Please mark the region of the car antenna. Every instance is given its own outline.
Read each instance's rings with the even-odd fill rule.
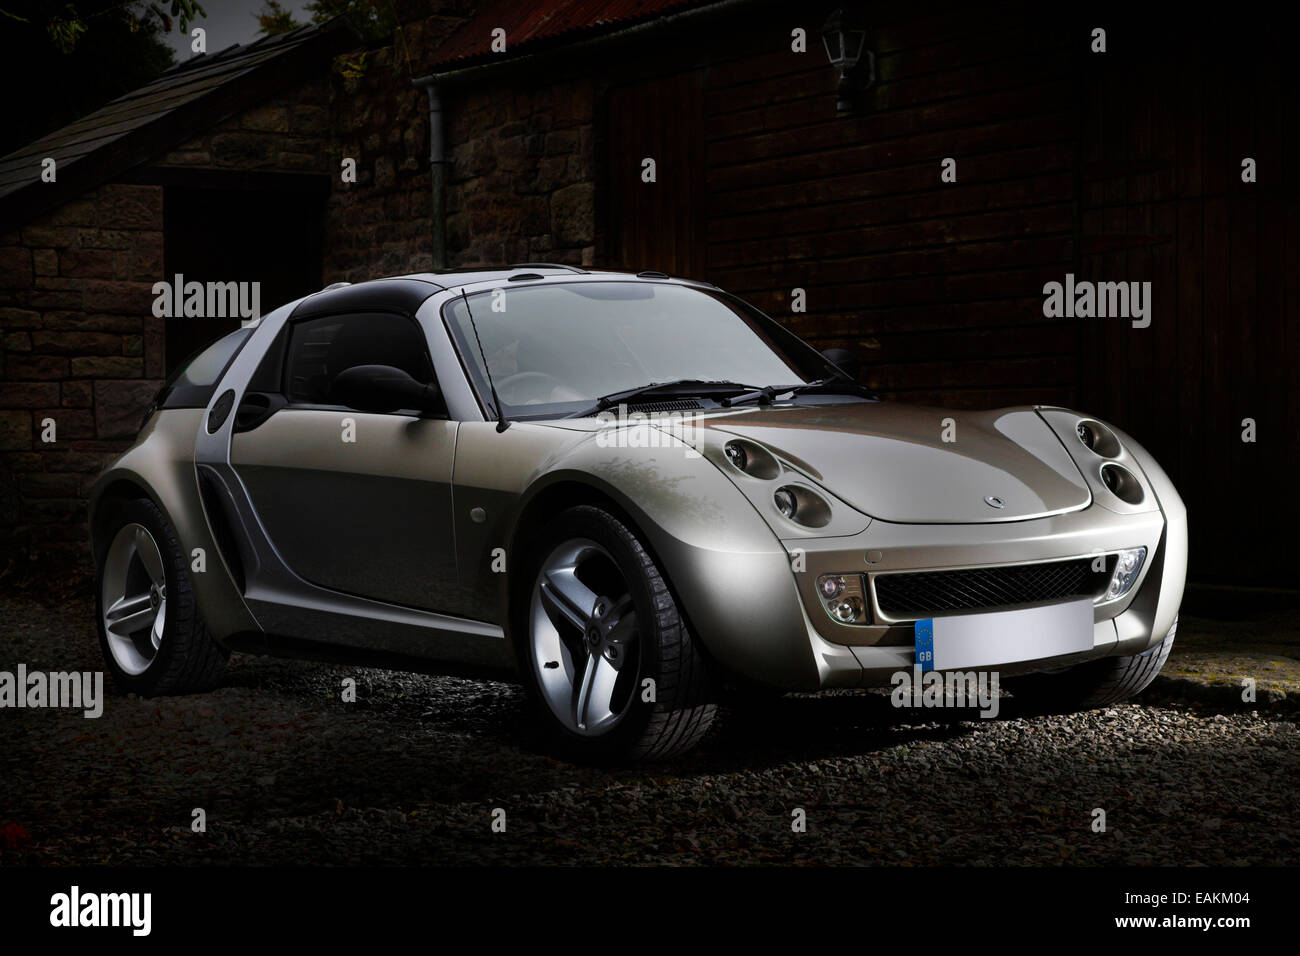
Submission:
[[[510,426],[503,413],[502,406],[494,385],[485,352],[480,339],[464,287],[462,287],[461,291],[472,330],[484,364],[484,369],[497,415],[498,421],[496,429],[500,434]]]

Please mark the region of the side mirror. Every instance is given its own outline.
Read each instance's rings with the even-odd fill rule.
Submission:
[[[382,365],[363,365],[348,368],[335,377],[329,388],[329,401],[365,412],[386,413],[404,409],[413,409],[423,413],[442,410],[441,392],[435,384],[422,384],[400,368]]]
[[[823,357],[845,373],[856,382],[859,378],[861,367],[860,357],[851,350],[838,347],[825,349],[820,353]]]

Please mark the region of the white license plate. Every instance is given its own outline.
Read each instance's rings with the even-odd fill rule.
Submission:
[[[990,667],[1002,664],[1039,659],[1091,650],[1094,645],[1093,603],[1089,598],[1066,603],[1026,609],[939,617],[916,621],[915,626],[916,663],[925,671]]]

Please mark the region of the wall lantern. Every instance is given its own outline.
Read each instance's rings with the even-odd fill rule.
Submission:
[[[874,82],[874,53],[866,48],[866,30],[859,22],[849,17],[841,7],[831,13],[822,27],[821,36],[830,64],[839,72],[836,109],[837,115],[844,115],[854,111],[854,93],[864,90]]]

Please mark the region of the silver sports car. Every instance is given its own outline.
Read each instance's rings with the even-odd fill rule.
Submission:
[[[135,443],[97,482],[90,507],[102,652],[118,683],[143,695],[212,688],[232,649],[440,671],[517,677],[557,747],[578,758],[657,758],[685,751],[707,733],[724,683],[762,693],[885,685],[928,674],[1003,674],[1014,696],[1054,710],[1099,707],[1142,691],[1168,657],[1185,582],[1186,509],[1166,474],[1133,438],[1099,419],[1053,406],[964,412],[881,402],[843,370],[843,356],[821,354],[751,306],[705,282],[529,263],[508,268],[405,276],[329,288],[284,306],[197,353],[161,389]]]

